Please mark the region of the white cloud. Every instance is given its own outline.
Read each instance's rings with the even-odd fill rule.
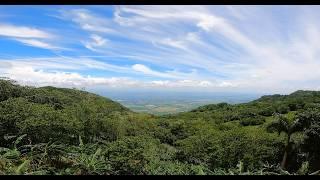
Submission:
[[[143,81],[126,77],[99,77],[85,76],[78,73],[71,72],[57,71],[47,71],[27,65],[22,66],[16,65],[10,65],[6,63],[0,63],[0,69],[1,71],[0,76],[5,77],[15,80],[21,84],[25,85],[38,86],[36,87],[47,86],[68,87],[83,88],[101,86],[108,88],[149,88],[174,88],[178,89],[198,87],[203,88],[218,88],[221,86],[217,83],[207,81],[185,80],[177,80],[171,81],[167,80],[163,81]]]
[[[136,64],[132,66],[133,70],[134,70],[147,74],[152,74],[155,72],[153,71],[149,68],[143,65],[139,64]]]
[[[105,44],[106,43],[106,39],[103,38],[97,35],[92,35],[91,37],[94,41],[97,46],[101,46]]]
[[[221,82],[221,83],[217,85],[220,87],[235,87],[238,85],[228,82]]]
[[[64,70],[62,71],[70,70],[74,71],[87,70],[99,70],[125,74],[134,75],[140,74],[144,75],[148,75],[157,78],[157,77],[164,78],[174,79],[187,78],[197,78],[197,71],[193,70],[188,73],[183,73],[175,70],[171,71],[162,72],[153,70],[146,66],[142,64],[136,64],[132,66],[126,65],[118,65],[110,64],[104,61],[100,61],[88,58],[89,57],[67,57],[61,56],[59,57],[53,57],[31,58],[24,58],[18,59],[20,58],[10,59],[0,59],[0,66],[27,67],[31,67],[37,69],[48,70],[52,71],[53,70]]]
[[[18,59],[20,58],[10,59],[0,59],[0,68],[2,63],[3,64],[4,64],[16,67],[27,67],[29,66],[36,69],[53,70],[86,70],[90,69],[103,70],[114,72],[123,73],[127,72],[131,70],[131,67],[127,67],[114,65],[88,58],[66,57],[62,56],[60,57],[53,57],[31,58],[24,58]]]
[[[236,87],[238,86],[229,82],[218,82],[214,81],[198,80],[194,80],[184,79],[186,80],[182,80],[168,81],[169,80],[161,81],[153,81],[149,83],[150,85],[154,87],[158,87],[180,89],[186,88],[203,89],[211,89],[211,90],[219,88],[230,87]]]
[[[158,80],[160,81],[151,81],[151,85],[158,86],[164,86],[164,87],[168,85],[170,82],[171,81],[166,80],[168,81],[162,81]]]
[[[45,42],[41,41],[42,40],[32,39],[20,39],[16,38],[15,40],[16,40],[26,45],[36,47],[45,49],[49,49],[54,50],[62,49],[64,48],[57,47]]]
[[[14,37],[19,38],[51,38],[52,36],[50,33],[34,28],[22,26],[17,26],[5,24],[0,24],[0,36]]]
[[[201,81],[199,84],[199,86],[204,87],[208,87],[212,85],[212,83],[208,81]]]
[[[48,42],[48,40],[53,40],[56,36],[48,32],[35,28],[23,26],[10,25],[6,24],[0,24],[0,36],[8,37],[9,38],[13,40],[20,42],[25,45],[34,47],[52,50],[59,50],[57,49],[63,50],[67,50],[67,48],[63,48],[55,46]]]
[[[98,35],[94,34],[90,36],[91,41],[89,42],[84,42],[84,46],[89,49],[93,51],[98,51],[95,49],[101,47],[105,46],[108,41],[108,40]]]
[[[46,86],[69,87],[75,87],[80,88],[85,87],[89,87],[101,85],[108,87],[124,87],[137,86],[137,82],[133,80],[126,78],[119,78],[113,77],[109,78],[99,77],[84,76],[77,73],[72,73],[57,71],[53,72],[49,72],[41,70],[37,70],[30,66],[24,67],[13,67],[8,69],[2,70],[2,75],[11,79],[15,80],[22,84],[30,85],[35,86]]]
[[[87,24],[83,24],[81,25],[82,29],[94,32],[110,33],[115,33],[115,31],[113,29],[105,27],[94,25]]]
[[[140,64],[136,64],[132,66],[132,69],[138,72],[140,72],[146,75],[151,75],[156,77],[169,78],[179,78],[179,77],[175,75],[170,73],[171,72],[164,72],[166,73],[155,71],[144,65]]]
[[[209,31],[217,26],[217,27],[223,24],[224,24],[224,20],[221,18],[216,17],[212,15],[206,15],[204,14],[198,17],[200,17],[199,19],[199,23],[198,21],[197,26],[205,30],[205,31]]]
[[[112,26],[111,27],[107,19],[100,17],[97,16],[93,13],[92,12],[85,9],[74,9],[70,11],[61,11],[61,17],[59,17],[57,18],[68,20],[72,19],[71,20],[76,23],[84,30],[86,30],[92,32],[106,33],[117,34],[118,32],[114,30]]]
[[[170,46],[176,48],[182,49],[186,49],[186,47],[184,41],[182,41],[174,40],[170,38],[166,38],[161,41],[159,42],[162,44]]]

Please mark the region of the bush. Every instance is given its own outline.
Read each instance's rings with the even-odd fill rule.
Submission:
[[[271,107],[265,107],[267,108],[263,108],[260,112],[259,110],[259,115],[266,116],[272,116],[275,111],[275,109]]]
[[[276,112],[280,113],[281,114],[285,114],[289,112],[290,110],[290,108],[286,105],[279,105],[276,110]]]
[[[240,120],[240,124],[244,126],[250,126],[259,125],[265,123],[265,118],[257,116],[258,117],[246,118]]]

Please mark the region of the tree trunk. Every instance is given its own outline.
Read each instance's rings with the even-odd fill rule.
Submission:
[[[286,168],[286,163],[288,154],[287,150],[287,146],[285,150],[285,151],[281,164],[281,168],[284,169]]]
[[[287,165],[287,160],[289,151],[290,141],[290,137],[292,136],[288,135],[287,142],[285,149],[285,150],[281,164],[281,168],[284,169],[285,169]]]

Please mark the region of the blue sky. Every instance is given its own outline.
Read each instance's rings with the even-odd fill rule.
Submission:
[[[100,89],[147,89],[193,91],[203,90],[208,91],[220,91],[282,93],[286,93],[301,89],[308,89],[319,90],[320,84],[320,22],[320,6],[314,6],[64,6],[0,6],[0,76],[8,77],[24,84],[38,86],[54,85],[52,86]]]

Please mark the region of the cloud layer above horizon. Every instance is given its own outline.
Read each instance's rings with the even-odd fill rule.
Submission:
[[[10,78],[27,85],[43,86],[50,85],[62,87],[91,88],[124,89],[197,90],[220,91],[273,92],[286,93],[301,89],[320,90],[320,47],[318,43],[320,39],[320,6],[314,6],[54,6],[0,6],[0,76]]]

